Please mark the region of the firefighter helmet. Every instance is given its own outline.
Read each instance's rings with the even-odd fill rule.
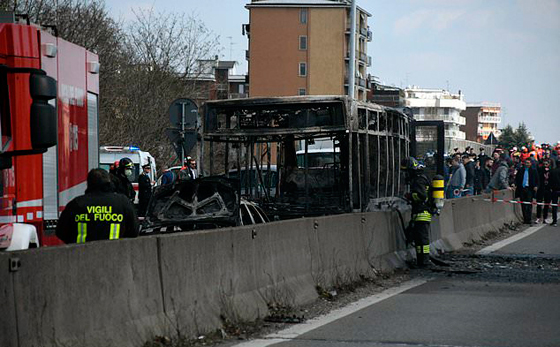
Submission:
[[[419,163],[414,157],[410,157],[403,159],[401,162],[401,169],[404,170],[410,170],[415,171],[424,169],[424,165]]]
[[[120,159],[118,166],[118,168],[122,170],[131,169],[134,167],[134,164],[130,158],[125,157],[125,158]]]

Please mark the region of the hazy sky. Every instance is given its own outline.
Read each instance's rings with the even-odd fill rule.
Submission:
[[[369,72],[386,84],[402,87],[413,85],[428,88],[441,88],[456,92],[461,90],[468,104],[483,101],[501,103],[503,111],[501,128],[508,123],[515,127],[523,120],[538,142],[560,142],[560,89],[558,85],[560,78],[560,0],[357,0],[358,5],[372,14],[369,24],[374,35],[367,52],[374,60]],[[152,8],[158,11],[193,14],[202,20],[210,30],[219,35],[222,48],[220,54],[221,60],[239,60],[238,73],[246,72],[245,51],[247,47],[247,38],[241,35],[241,25],[248,22],[248,10],[243,6],[250,1],[234,0],[150,0],[146,1],[108,0],[106,5],[115,17],[132,18],[131,8]]]

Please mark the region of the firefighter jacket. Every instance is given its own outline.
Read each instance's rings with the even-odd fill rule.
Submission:
[[[413,221],[431,222],[431,214],[429,211],[429,198],[430,182],[428,178],[423,174],[417,174],[411,177],[410,186],[410,194],[412,209],[412,215]]]
[[[56,230],[56,236],[66,243],[83,243],[91,241],[111,239],[117,239],[125,237],[134,237],[138,236],[138,220],[132,204],[125,196],[112,192],[94,191],[78,197],[69,202],[60,217]]]
[[[111,180],[114,186],[116,193],[122,194],[126,196],[129,200],[134,201],[136,194],[132,185],[132,184],[126,176],[120,172],[115,173],[117,174],[111,174]]]

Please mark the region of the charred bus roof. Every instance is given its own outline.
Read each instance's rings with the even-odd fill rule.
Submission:
[[[305,137],[311,134],[322,134],[326,135],[359,129],[360,125],[355,109],[361,108],[380,113],[386,111],[399,113],[402,117],[407,117],[396,110],[372,103],[354,101],[346,96],[292,96],[294,97],[257,98],[210,101],[205,104],[204,136],[208,138],[217,137],[226,140],[225,136],[234,141],[237,136],[255,136],[257,141],[270,141],[270,136],[294,135],[296,137]]]

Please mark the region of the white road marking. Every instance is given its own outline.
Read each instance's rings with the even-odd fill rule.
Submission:
[[[492,245],[482,249],[475,253],[478,255],[487,255],[498,250],[499,249],[504,247],[510,244],[520,240],[538,231],[548,225],[544,224],[539,226],[530,227],[526,230],[522,232],[504,240],[498,242]]]
[[[413,288],[425,283],[430,279],[420,278],[406,282],[399,286],[394,288],[390,288],[381,293],[367,297],[324,315],[315,318],[301,324],[296,325],[281,331],[268,335],[261,339],[254,340],[235,345],[237,347],[266,347],[278,343],[285,342],[288,340],[294,339],[310,331],[352,314],[358,311]]]

